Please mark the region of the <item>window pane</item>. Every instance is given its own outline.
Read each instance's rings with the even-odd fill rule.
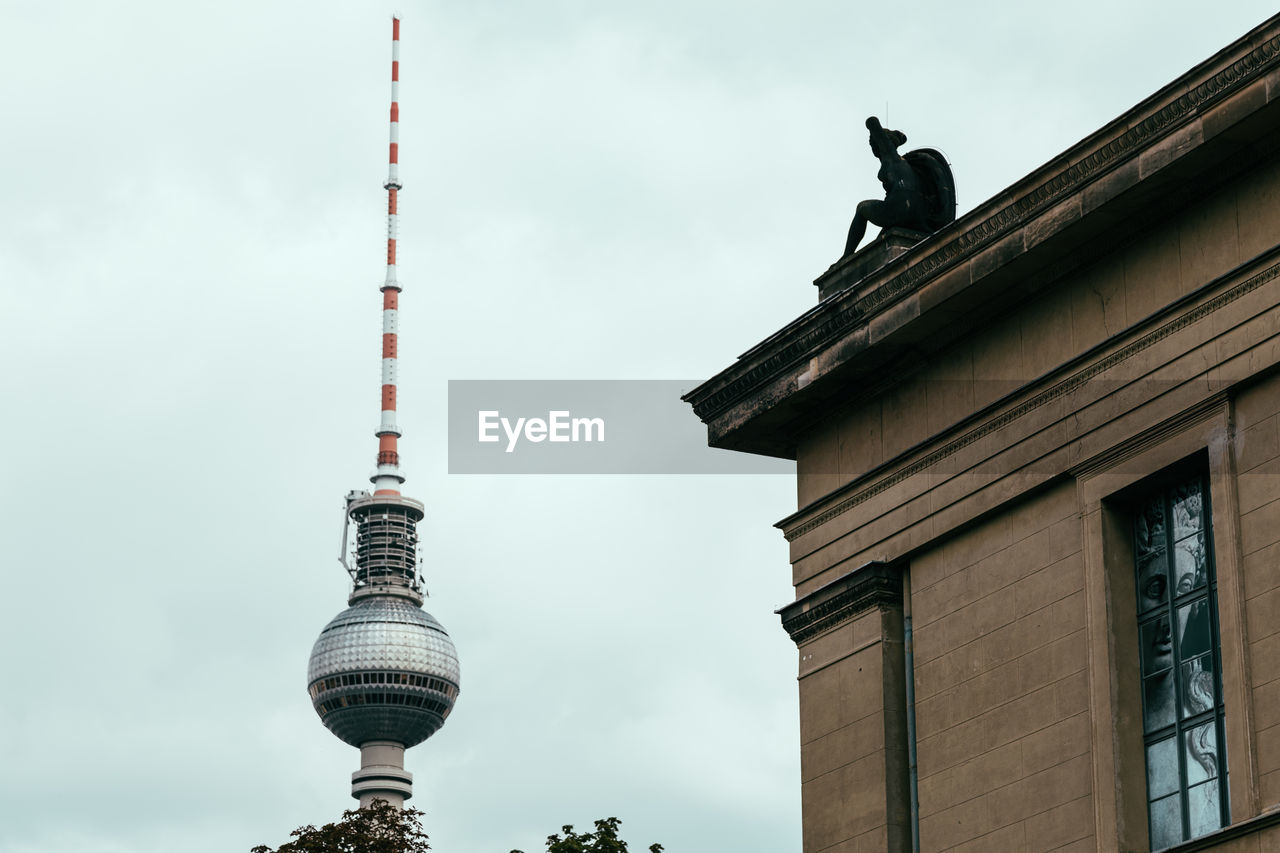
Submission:
[[[1173,662],[1170,620],[1168,614],[1161,614],[1158,618],[1150,620],[1141,626],[1141,654],[1143,675],[1148,676],[1170,668]]]
[[[1182,691],[1182,713],[1185,718],[1210,710],[1214,707],[1214,688],[1216,681],[1213,669],[1213,654],[1205,654],[1182,665],[1181,687]]]
[[[1149,806],[1152,850],[1159,850],[1176,844],[1183,840],[1182,831],[1180,794],[1176,794],[1151,802]]]
[[[1175,595],[1183,595],[1205,586],[1207,574],[1204,533],[1197,533],[1180,541],[1174,547],[1174,577]]]
[[[1176,738],[1170,737],[1147,748],[1148,798],[1158,798],[1178,791],[1179,783],[1177,761]]]
[[[1212,721],[1196,727],[1185,733],[1184,742],[1186,753],[1186,768],[1188,785],[1194,785],[1218,776],[1218,755],[1215,726]]]
[[[1139,614],[1164,605],[1168,594],[1168,581],[1166,567],[1165,551],[1160,550],[1138,558],[1138,582],[1137,593]]]
[[[1209,618],[1209,606],[1207,597],[1202,597],[1178,608],[1179,660],[1187,661],[1211,651],[1212,642]]]
[[[1219,787],[1216,780],[1207,782],[1191,788],[1188,792],[1188,800],[1190,823],[1190,837],[1195,838],[1221,828],[1221,811],[1219,803]]]
[[[1163,507],[1163,500],[1156,498],[1142,507],[1135,524],[1135,545],[1136,555],[1140,561],[1144,557],[1162,549],[1165,544],[1165,537]]]
[[[1197,479],[1174,488],[1171,496],[1172,500],[1173,538],[1177,540],[1193,532],[1205,529],[1200,478]]]
[[[1171,669],[1144,680],[1144,734],[1173,724],[1175,715],[1174,682]]]

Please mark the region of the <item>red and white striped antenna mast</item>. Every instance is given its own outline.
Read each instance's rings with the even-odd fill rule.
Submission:
[[[396,421],[397,386],[396,382],[398,298],[401,288],[397,279],[396,252],[398,218],[397,197],[401,186],[398,171],[399,79],[399,41],[400,19],[395,15],[393,25],[388,178],[384,185],[388,195],[388,225],[385,280],[381,288],[383,300],[381,412],[378,432],[379,446],[376,471],[371,478],[375,494],[398,495],[404,479],[399,467],[398,439],[401,434]]]

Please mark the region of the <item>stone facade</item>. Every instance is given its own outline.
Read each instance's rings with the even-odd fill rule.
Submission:
[[[798,647],[804,852],[923,850],[1152,850],[1147,762],[1153,739],[1137,596],[1135,525],[1146,497],[1176,474],[1203,481],[1220,684],[1219,755],[1230,781],[1225,827],[1169,849],[1280,850],[1280,19],[1271,20],[985,204],[915,246],[891,252],[872,244],[819,278],[820,303],[688,395],[713,445],[797,460],[798,512],[778,523],[789,544],[796,600],[779,614]],[[1182,786],[1195,784],[1196,767],[1182,759]]]

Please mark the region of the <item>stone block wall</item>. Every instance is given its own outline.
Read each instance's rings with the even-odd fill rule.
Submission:
[[[1243,570],[1244,628],[1253,702],[1259,797],[1262,809],[1280,808],[1280,378],[1272,377],[1248,389],[1236,399],[1234,457],[1238,488],[1240,536]]]
[[[1074,488],[1061,485],[911,560],[921,851],[1093,849],[1083,562]]]

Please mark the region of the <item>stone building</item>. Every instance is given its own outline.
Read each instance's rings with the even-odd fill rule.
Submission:
[[[797,460],[798,510],[778,524],[789,543],[796,600],[779,613],[798,649],[804,852],[920,851],[1280,850],[1280,17],[1264,24],[981,206],[923,240],[888,233],[819,278],[820,302],[685,397],[707,425],[712,446]]]

